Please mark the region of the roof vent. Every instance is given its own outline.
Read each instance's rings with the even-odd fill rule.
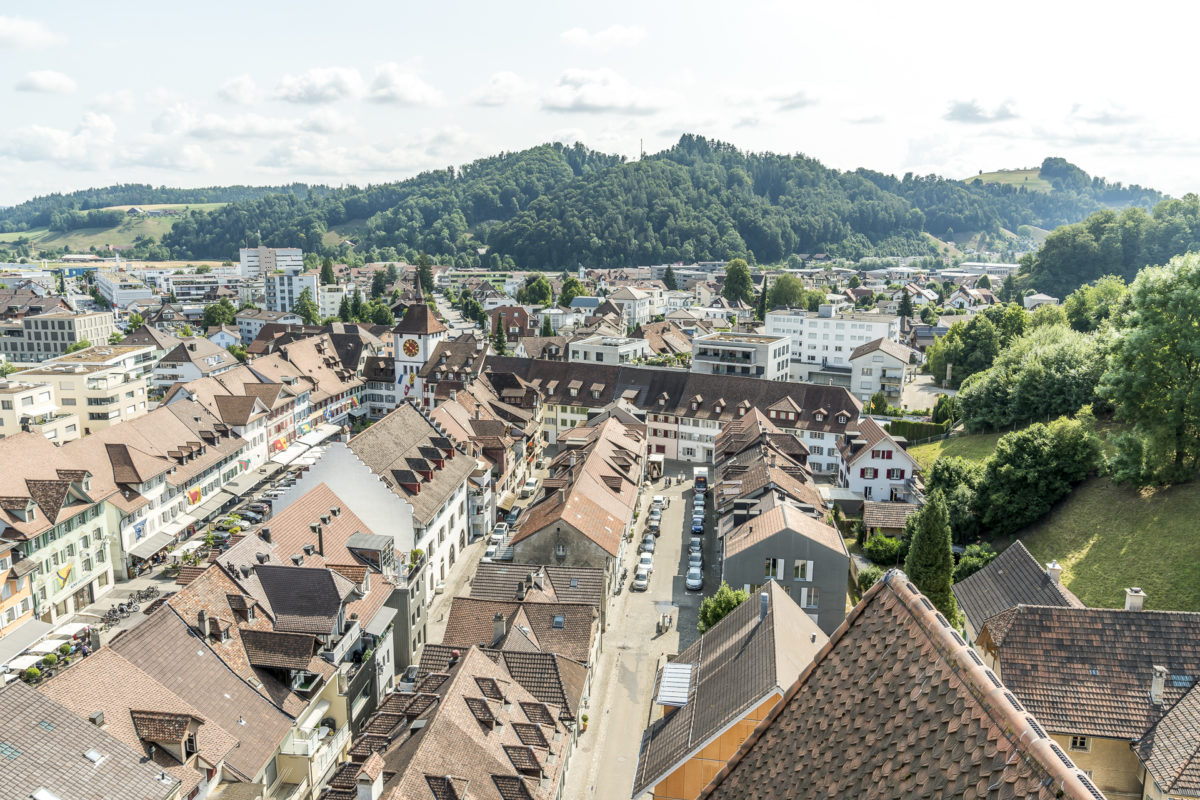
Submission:
[[[341,511],[341,506],[335,506],[330,508],[330,516],[336,517],[340,515]]]
[[[323,525],[327,525],[331,522],[332,516],[327,514],[320,517],[320,520]]]
[[[103,710],[98,710],[89,715],[88,720],[97,727],[103,727],[105,720],[105,716]]]
[[[1126,599],[1125,610],[1132,611],[1142,611],[1147,594],[1139,587],[1126,588]]]
[[[760,595],[760,620],[765,618],[769,609],[769,594],[763,591]]]
[[[315,551],[314,545],[310,544],[304,544],[302,548],[305,555],[312,556]]]
[[[297,566],[302,566],[304,559],[302,554],[296,553],[291,556],[292,563]]]
[[[256,559],[258,563],[263,564],[268,561],[268,554],[261,552],[256,552]]]
[[[251,572],[251,569],[249,565],[242,565],[239,567],[239,571],[243,578],[248,578]]]
[[[270,527],[264,527],[260,529],[259,534],[260,538],[266,542],[271,543],[271,531]]]

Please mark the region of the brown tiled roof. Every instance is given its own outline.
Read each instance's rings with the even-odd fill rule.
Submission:
[[[838,554],[849,556],[845,543],[837,529],[788,504],[780,504],[740,525],[725,536],[725,557],[736,556],[748,548],[785,531],[797,534]]]
[[[708,744],[715,735],[762,704],[770,695],[781,696],[829,640],[776,581],[770,581],[764,589],[768,596],[767,617],[761,618],[760,597],[751,596],[681,653],[670,660],[672,664],[693,666],[687,704],[651,723],[643,734],[634,787],[635,796],[648,790],[672,772],[676,765]]]
[[[886,338],[880,338],[854,348],[848,359],[852,360],[874,352],[880,351],[899,360],[904,363],[908,363],[912,359],[913,351],[904,345]]]
[[[182,742],[193,717],[190,714],[140,710],[131,709],[129,712],[138,738],[150,742]]]
[[[538,701],[560,709],[561,719],[570,721],[577,717],[580,703],[586,688],[588,669],[581,662],[552,653],[489,649],[485,648],[480,651],[504,667],[510,676]],[[418,677],[447,670],[453,657],[451,652],[462,649],[445,645],[426,644],[422,651]]]
[[[988,565],[952,587],[957,603],[977,630],[990,618],[1001,612],[1022,604],[1030,605],[1082,607],[1082,603],[1062,585],[1053,580],[1019,539],[995,557]]]
[[[408,306],[403,318],[398,321],[392,331],[398,334],[429,335],[448,330],[437,318],[431,308],[425,302],[415,301]]]
[[[266,631],[245,630],[241,634],[241,640],[250,664],[259,667],[275,667],[288,669],[305,670],[313,656],[316,648],[316,639],[313,635]]]
[[[206,571],[208,566],[189,566],[185,565],[180,567],[175,583],[182,586],[186,586]]]
[[[517,633],[523,634],[543,652],[559,654],[583,663],[588,663],[597,626],[598,612],[593,606],[584,603],[516,602],[499,602],[466,597],[455,597],[452,602],[442,643],[465,648],[474,645],[506,649],[504,642]],[[498,645],[494,640],[494,620],[497,613],[502,614],[506,621],[506,635]],[[563,619],[563,627],[554,628],[554,619],[560,615]]]
[[[588,603],[600,608],[605,599],[605,573],[601,568],[532,565],[493,561],[479,564],[471,581],[470,597],[479,599],[505,601],[518,600],[518,585],[525,588],[526,600],[541,599]]]
[[[1162,611],[1035,606],[1019,606],[992,619],[1005,622],[1007,628],[998,647],[994,643],[991,620],[985,623],[979,638],[984,649],[998,653],[999,670],[1004,682],[1051,732],[1127,739],[1139,739],[1158,721],[1161,711],[1151,703],[1150,694],[1154,665],[1168,669],[1163,708],[1169,708],[1179,701],[1200,673],[1200,613]]]
[[[1162,792],[1169,796],[1200,797],[1200,681],[1193,679],[1193,686],[1155,725],[1137,745],[1137,752],[1147,771]]]
[[[871,588],[785,695],[699,796],[703,800],[753,800],[786,796],[866,798],[954,797],[1092,800],[1103,797],[1029,714],[1013,701],[972,650],[899,571],[892,571]]]
[[[877,528],[892,529],[902,529],[908,518],[920,508],[914,504],[895,502],[878,502],[866,501],[863,505],[863,525],[868,530]]]

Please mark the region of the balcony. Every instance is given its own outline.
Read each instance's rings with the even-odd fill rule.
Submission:
[[[322,658],[336,665],[342,663],[346,656],[357,645],[361,638],[361,627],[358,620],[352,620],[345,625],[343,633],[339,639],[322,650],[320,654]]]
[[[321,752],[323,748],[334,756],[343,749],[350,736],[349,725],[344,725],[335,732],[322,725],[316,725],[310,730],[306,731],[295,728],[289,731],[280,748],[281,754],[311,758],[318,756],[317,772],[320,773],[319,765]]]
[[[718,352],[712,353],[701,351],[693,356],[694,360],[713,362],[741,364],[750,364],[753,360],[753,352]]]

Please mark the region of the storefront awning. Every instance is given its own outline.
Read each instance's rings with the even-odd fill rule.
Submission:
[[[282,465],[275,463],[267,463],[252,470],[244,473],[225,485],[224,489],[240,497],[284,469]]]
[[[51,631],[53,626],[49,623],[36,619],[31,619],[13,631],[0,638],[0,664],[8,664],[37,640]]]
[[[322,443],[333,436],[340,430],[340,426],[335,425],[328,423],[323,423],[314,430],[299,437],[297,441],[303,444],[311,446]]]
[[[170,545],[174,539],[172,534],[164,532],[158,532],[139,541],[129,549],[129,555],[144,561]]]
[[[235,495],[225,490],[220,490],[191,512],[196,521],[205,521],[211,516],[217,513],[226,505],[237,499]]]
[[[516,502],[517,498],[515,493],[510,492],[505,495],[498,504],[498,508],[506,512],[510,511]]]
[[[304,444],[299,442],[295,442],[284,450],[271,458],[272,462],[282,465],[288,465],[309,449],[309,445]]]

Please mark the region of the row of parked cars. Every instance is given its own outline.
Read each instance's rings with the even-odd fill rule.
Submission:
[[[693,494],[692,507],[691,537],[689,544],[689,559],[688,570],[685,577],[685,588],[689,590],[698,591],[703,588],[703,543],[704,521],[706,506],[705,494],[700,488]]]

